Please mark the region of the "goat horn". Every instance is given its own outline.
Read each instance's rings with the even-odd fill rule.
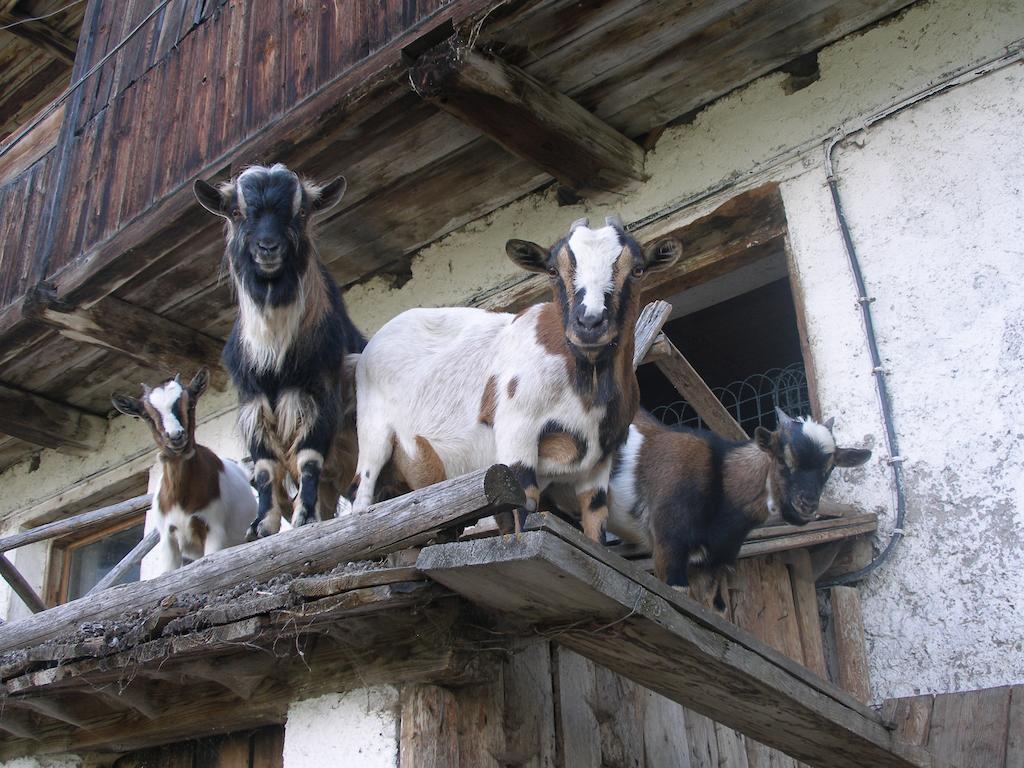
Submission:
[[[830,417],[823,425],[832,432],[835,422],[835,417]]]
[[[570,235],[577,227],[589,227],[589,220],[587,217],[583,217],[574,221],[570,226],[569,231]]]
[[[795,421],[789,416],[780,408],[777,405],[775,409],[777,415],[778,423],[780,427],[787,427]]]
[[[620,229],[624,229],[624,225],[621,216],[617,212],[605,218],[605,222],[606,226],[612,226],[616,227]]]

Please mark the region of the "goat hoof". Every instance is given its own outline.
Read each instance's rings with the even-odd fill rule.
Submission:
[[[253,521],[255,522],[251,525],[250,525],[246,532],[245,537],[245,542],[251,542],[255,541],[259,538],[258,527],[258,522]]]
[[[256,533],[258,538],[264,538],[278,533],[280,529],[280,522],[278,522],[276,526],[269,524],[267,520],[265,519],[259,522],[256,528]]]
[[[315,513],[302,509],[298,509],[293,515],[292,524],[293,528],[298,528],[306,525],[316,520]]]

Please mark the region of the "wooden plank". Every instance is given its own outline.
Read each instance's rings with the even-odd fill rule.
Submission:
[[[727,439],[746,441],[749,437],[709,388],[702,378],[670,340],[663,335],[656,342],[650,354],[657,367],[711,429]]]
[[[830,589],[835,644],[838,664],[838,684],[862,701],[867,702],[871,699],[869,672],[865,635],[858,591],[855,587],[847,587],[839,586]]]
[[[84,455],[96,450],[99,446],[106,429],[106,422],[96,416],[70,406],[50,400],[0,384],[0,432],[10,435],[34,444],[74,455]]]
[[[150,507],[153,497],[147,493],[112,505],[42,525],[0,538],[0,553],[40,541],[72,535],[83,535],[127,521]]]
[[[252,758],[250,768],[282,768],[283,762],[284,734],[284,726],[275,725],[262,729],[252,736]]]
[[[787,553],[786,560],[788,566],[793,597],[793,602],[799,629],[804,665],[824,680],[828,678],[824,652],[821,621],[819,615],[817,598],[809,553],[804,549],[796,549]]]
[[[56,109],[20,141],[9,150],[0,155],[0,186],[6,185],[45,155],[56,147],[61,125],[65,112],[65,106],[62,105]],[[6,143],[0,146],[0,151],[4,150]]]
[[[1024,768],[1024,685],[1016,685],[1011,688],[1011,698],[1008,721],[1006,752],[1006,768]]]
[[[925,766],[938,764],[926,752],[897,743],[872,712],[868,715],[822,695],[781,665],[737,642],[734,627],[709,627],[707,618],[680,596],[670,602],[575,547],[543,531],[529,531],[516,538],[506,537],[426,547],[416,563],[421,570],[474,602],[540,626],[548,636],[612,670],[701,713],[814,765],[842,768],[846,766]]]
[[[1009,720],[1012,687],[1005,686],[972,691],[940,694],[935,695],[929,729],[928,747],[934,754],[946,756],[950,761],[963,768],[985,768],[1007,765],[1007,727]]]
[[[554,704],[550,645],[545,642],[534,642],[509,655],[503,662],[503,719],[505,738],[504,750],[499,757],[500,763],[533,768],[549,768],[555,764]]]
[[[30,584],[5,555],[0,554],[0,574],[27,607],[36,614],[46,610],[46,605]]]
[[[601,747],[600,726],[595,713],[594,685],[594,664],[588,659],[565,647],[553,644],[552,651],[554,671],[557,721],[556,729],[558,764],[562,768],[586,768],[601,765]]]
[[[401,695],[401,720],[399,740],[399,765],[403,768],[456,768],[459,764],[456,699],[452,692],[435,685],[414,685],[403,688]]]
[[[74,627],[82,620],[100,621],[129,611],[152,607],[169,595],[224,589],[247,580],[265,581],[280,573],[324,570],[345,561],[370,559],[404,547],[441,529],[453,527],[522,501],[522,490],[507,467],[499,465],[464,475],[371,507],[364,515],[337,518],[274,535],[260,541],[218,552],[163,576],[67,603],[22,621],[0,626],[0,652],[45,642]]]
[[[921,746],[927,746],[929,734],[932,711],[934,703],[934,696],[930,694],[917,696],[886,700],[883,706],[882,715],[893,724],[896,733],[905,743]]]
[[[152,312],[111,296],[87,309],[75,309],[64,304],[49,291],[42,289],[34,292],[23,310],[26,314],[57,329],[64,338],[109,350],[130,359],[143,366],[172,376],[178,373],[190,377],[201,365],[210,368],[213,387],[223,390],[229,381],[221,362],[222,341],[174,322]]]
[[[119,583],[121,579],[149,553],[157,544],[160,538],[160,529],[154,528],[105,575],[85,594],[88,596],[102,591]]]
[[[453,37],[422,55],[410,69],[410,79],[416,92],[441,109],[471,125],[513,154],[535,164],[571,189],[582,192],[625,190],[644,180],[642,149],[569,98],[555,91],[524,71],[498,58],[479,54]]]
[[[644,765],[648,768],[704,768],[691,762],[690,755],[690,746],[685,728],[686,712],[679,704],[652,691],[646,690],[642,693],[645,697],[644,708]]]
[[[484,683],[456,688],[460,766],[464,768],[503,768],[507,763],[498,762],[504,751],[503,696],[500,662],[491,654],[481,651],[477,657],[479,665],[490,672],[491,679]]]

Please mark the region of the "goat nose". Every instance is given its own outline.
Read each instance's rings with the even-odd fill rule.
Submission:
[[[592,314],[588,313],[584,305],[579,305],[576,310],[575,315],[576,322],[583,328],[589,330],[593,330],[602,324],[605,320],[607,316],[607,308],[603,311]]]
[[[280,247],[280,241],[275,238],[261,238],[257,240],[257,246],[261,251],[274,252]]]

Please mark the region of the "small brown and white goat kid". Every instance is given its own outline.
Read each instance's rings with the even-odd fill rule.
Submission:
[[[256,514],[257,504],[246,470],[233,461],[220,459],[212,450],[195,442],[196,403],[208,385],[209,371],[203,367],[186,387],[177,376],[151,389],[144,385],[142,399],[116,393],[112,398],[113,406],[122,413],[145,420],[152,432],[159,451],[157,458],[163,471],[159,490],[154,498],[152,510],[160,532],[161,574],[181,567],[184,556],[192,560],[243,542],[250,522]]]
[[[808,418],[794,419],[777,408],[778,426],[774,432],[758,426],[753,441],[728,441],[706,430],[666,427],[642,411],[630,427],[628,439],[617,452],[612,476],[609,528],[622,538],[650,545],[657,577],[675,587],[688,586],[688,568],[695,567],[712,572],[734,564],[744,539],[751,529],[776,513],[792,525],[805,525],[815,517],[824,486],[834,468],[862,466],[871,456],[871,450],[838,447],[832,433],[832,418],[823,424]],[[724,607],[719,594],[715,601],[718,608]]]
[[[647,272],[670,266],[681,253],[681,243],[669,237],[643,250],[615,218],[608,218],[604,227],[591,229],[586,220],[575,221],[567,236],[548,249],[527,241],[509,240],[505,247],[510,259],[526,270],[549,275],[554,301],[530,307],[517,315],[467,308],[412,309],[396,316],[374,335],[357,363],[359,463],[354,511],[362,512],[371,504],[381,471],[388,462],[409,487],[415,489],[498,462],[509,465],[527,495],[526,507],[516,515],[499,516],[501,530],[519,529],[526,512],[536,510],[541,490],[553,483],[568,486],[579,501],[586,534],[602,541],[607,519],[607,491],[612,459],[638,406],[638,388],[632,364],[635,325],[639,310],[639,281]]]

